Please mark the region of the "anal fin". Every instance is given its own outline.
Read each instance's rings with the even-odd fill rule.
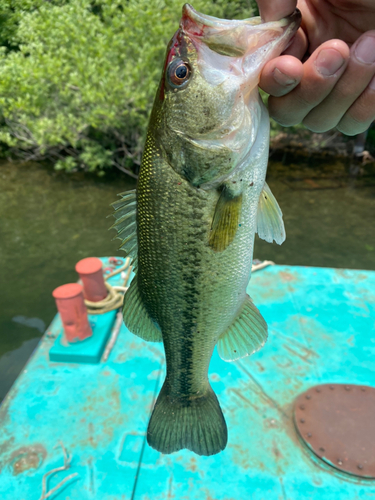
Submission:
[[[224,187],[221,193],[215,209],[209,241],[209,245],[215,252],[222,252],[232,243],[238,229],[242,205],[242,194],[236,196],[232,196],[228,189]]]
[[[124,301],[123,312],[124,322],[129,331],[138,336],[144,340],[152,342],[158,342],[162,341],[162,334],[160,329],[156,323],[152,319],[149,315],[145,307],[140,294],[137,281],[137,276],[135,276],[129,288],[125,294]]]
[[[248,295],[239,314],[232,324],[229,327],[220,337],[217,344],[219,356],[226,361],[232,361],[252,354],[261,348],[267,340],[267,325],[259,311],[253,303]]]

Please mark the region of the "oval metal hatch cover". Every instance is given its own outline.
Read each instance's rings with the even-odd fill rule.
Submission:
[[[342,471],[364,478],[375,478],[375,388],[367,386],[336,384],[325,384],[315,386],[300,395],[295,401],[294,414],[295,425],[302,439],[317,456],[328,464]]]

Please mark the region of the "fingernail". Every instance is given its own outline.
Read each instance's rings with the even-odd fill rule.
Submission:
[[[315,65],[318,71],[324,76],[331,76],[335,74],[343,65],[346,62],[340,52],[334,49],[322,49],[319,53],[315,61]]]
[[[359,41],[355,48],[355,54],[357,58],[363,63],[370,64],[375,62],[375,37],[371,36],[365,36]]]
[[[284,73],[277,68],[275,68],[273,72],[273,76],[276,82],[281,85],[285,87],[290,86],[296,83],[296,80],[293,78]]]

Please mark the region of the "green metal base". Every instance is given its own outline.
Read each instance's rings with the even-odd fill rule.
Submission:
[[[88,318],[93,334],[92,336],[80,342],[70,344],[66,342],[61,321],[59,317],[57,319],[56,329],[60,331],[49,353],[49,359],[53,362],[78,363],[87,363],[94,364],[99,363],[109,337],[116,315],[116,311],[111,311],[101,315],[89,315]],[[60,327],[57,323],[60,322]]]

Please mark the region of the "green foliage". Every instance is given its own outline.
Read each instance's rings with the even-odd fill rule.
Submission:
[[[8,146],[10,152],[20,155],[27,159],[53,159],[56,163],[56,168],[70,170],[81,168],[91,171],[100,171],[114,165],[125,170],[139,162],[149,114],[159,78],[166,45],[177,28],[183,2],[175,0],[72,0],[68,1],[22,0],[0,0],[1,47],[0,52],[0,108],[3,119],[0,125],[0,140]],[[240,0],[233,2],[225,0],[196,0],[193,6],[198,10],[219,17],[249,17],[253,15],[255,0]]]

